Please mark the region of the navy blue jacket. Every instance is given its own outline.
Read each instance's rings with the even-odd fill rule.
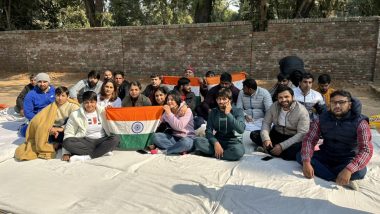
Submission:
[[[361,114],[361,102],[353,97],[352,102],[351,110],[343,117],[338,120],[330,111],[322,113],[319,118],[320,122],[320,126],[322,138],[324,139],[323,143],[320,147],[321,152],[326,154],[333,161],[337,163],[341,162],[345,162],[355,157],[358,152],[357,131],[358,126],[362,120],[369,120],[366,116]]]

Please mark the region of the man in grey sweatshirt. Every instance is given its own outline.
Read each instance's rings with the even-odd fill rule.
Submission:
[[[279,86],[277,96],[278,100],[271,107],[268,112],[266,112],[262,126],[261,136],[256,135],[252,131],[251,136],[252,141],[274,156],[280,157],[286,160],[296,160],[296,154],[301,150],[301,142],[305,134],[308,132],[310,124],[309,114],[305,107],[294,99],[294,92],[289,86]]]

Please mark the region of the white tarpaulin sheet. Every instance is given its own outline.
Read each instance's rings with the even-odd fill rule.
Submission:
[[[253,152],[253,146],[246,142],[246,155],[239,162],[229,162],[194,155],[174,156],[142,154],[131,151],[114,151],[114,155],[94,159],[84,163],[69,163],[58,160],[38,160],[19,162],[13,159],[14,149],[24,140],[17,136],[18,122],[4,121],[0,123],[0,210],[13,213],[56,213],[111,213],[213,213],[337,213],[380,213],[380,161],[379,154],[380,136],[374,129],[375,151],[364,180],[360,181],[360,191],[349,190],[318,178],[312,179],[304,179],[299,163],[291,161],[285,161],[277,158],[267,161],[260,160],[266,154]],[[248,139],[249,134],[245,133],[244,138]]]

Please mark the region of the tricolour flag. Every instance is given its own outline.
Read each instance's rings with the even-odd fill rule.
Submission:
[[[162,84],[166,86],[171,90],[173,90],[176,85],[177,85],[178,81],[181,77],[179,76],[163,76],[162,80]],[[195,77],[189,77],[187,78],[191,81],[190,82],[191,91],[198,97],[200,96],[200,82],[199,78]]]
[[[120,142],[119,147],[123,149],[130,150],[134,150],[143,149],[150,144],[150,139],[152,135],[156,130],[160,122],[160,119],[163,113],[163,109],[162,106],[146,106],[142,107],[135,107],[113,108],[108,108],[106,111],[106,117],[111,133],[116,134],[120,136]]]
[[[246,79],[247,75],[245,72],[237,72],[231,74],[232,78],[232,81],[235,86],[236,87],[240,90],[242,90],[243,86],[243,81]],[[208,87],[209,90],[213,87],[219,84],[220,82],[220,75],[212,77],[207,77],[206,80]]]

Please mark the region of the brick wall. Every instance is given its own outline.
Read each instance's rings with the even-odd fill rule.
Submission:
[[[250,35],[251,29],[249,23],[243,22],[238,22],[234,23],[228,23],[189,25],[155,26],[122,28],[123,47],[124,57],[123,59],[125,72],[134,74],[156,72],[170,74],[174,71],[176,73],[182,73],[183,69],[189,65],[200,71],[214,70],[239,70],[243,69],[249,71],[250,69],[251,39]],[[196,75],[202,75],[199,71]]]
[[[271,21],[267,32],[263,32],[253,33],[253,40],[252,44],[253,48],[252,61],[253,73],[263,78],[267,78],[276,74],[278,70],[278,60],[282,57],[288,55],[297,55],[304,59],[306,69],[315,73],[330,73],[335,79],[348,80],[373,80],[375,68],[377,48],[378,44],[378,36],[379,28],[378,17],[368,17],[370,18],[330,19],[279,20],[277,21]]]
[[[0,32],[0,72],[9,73],[52,71],[79,72],[87,73],[91,69],[102,70],[108,68],[114,70],[124,70],[127,74],[147,76],[153,72],[165,74],[180,74],[185,66],[192,65],[198,71],[197,76],[208,70],[224,71],[245,70],[257,79],[274,79],[278,71],[278,60],[287,55],[297,55],[304,59],[307,69],[317,74],[325,72],[330,73],[335,79],[368,81],[380,80],[380,54],[379,17],[366,17],[368,18],[278,20],[270,21],[267,32],[252,32],[250,22],[217,23],[190,25],[150,26],[83,29],[36,31],[22,31]]]
[[[380,83],[380,19],[378,19],[377,22],[377,46],[376,55],[374,60],[375,60],[374,72],[373,81]]]

